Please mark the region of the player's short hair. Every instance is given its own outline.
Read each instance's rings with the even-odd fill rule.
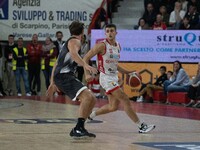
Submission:
[[[105,29],[108,28],[112,28],[113,27],[116,31],[117,28],[115,24],[107,24],[105,28]]]
[[[84,23],[78,21],[74,21],[70,24],[69,28],[70,34],[73,35],[80,35],[83,31],[84,27]]]

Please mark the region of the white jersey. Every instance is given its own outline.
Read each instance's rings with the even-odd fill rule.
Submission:
[[[109,75],[117,75],[118,73],[117,69],[118,65],[118,63],[120,56],[120,46],[118,42],[116,42],[115,46],[109,44],[108,40],[103,40],[105,41],[101,41],[105,44],[105,53],[103,54],[98,54],[97,56],[98,66],[98,70],[103,73]]]

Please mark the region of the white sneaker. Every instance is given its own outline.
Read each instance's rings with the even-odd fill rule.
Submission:
[[[95,116],[96,116],[96,112],[94,110],[87,119],[86,121],[87,123],[92,121]]]
[[[140,128],[139,129],[139,133],[145,133],[149,132],[155,128],[157,126],[153,125],[147,125],[146,123],[142,123]]]
[[[137,102],[143,102],[144,100],[143,96],[140,96],[137,100]]]
[[[26,96],[31,96],[31,94],[30,93],[26,93]]]
[[[20,97],[23,95],[20,93],[16,94]]]

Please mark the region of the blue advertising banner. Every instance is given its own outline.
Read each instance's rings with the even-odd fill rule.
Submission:
[[[139,62],[172,62],[178,60],[182,62],[186,62],[195,63],[200,61],[200,32],[196,30],[186,30],[182,31],[178,30],[164,30],[160,31],[152,30],[118,30],[117,36],[117,40],[121,46],[121,52],[120,61]],[[93,47],[95,43],[96,43],[105,38],[105,34],[104,30],[92,30],[91,39],[91,46]]]

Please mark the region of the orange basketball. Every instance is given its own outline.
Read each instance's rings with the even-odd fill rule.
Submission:
[[[136,72],[133,72],[128,75],[130,75],[129,78],[128,82],[129,86],[134,87],[136,87],[140,85],[142,81],[142,78],[140,74]]]

